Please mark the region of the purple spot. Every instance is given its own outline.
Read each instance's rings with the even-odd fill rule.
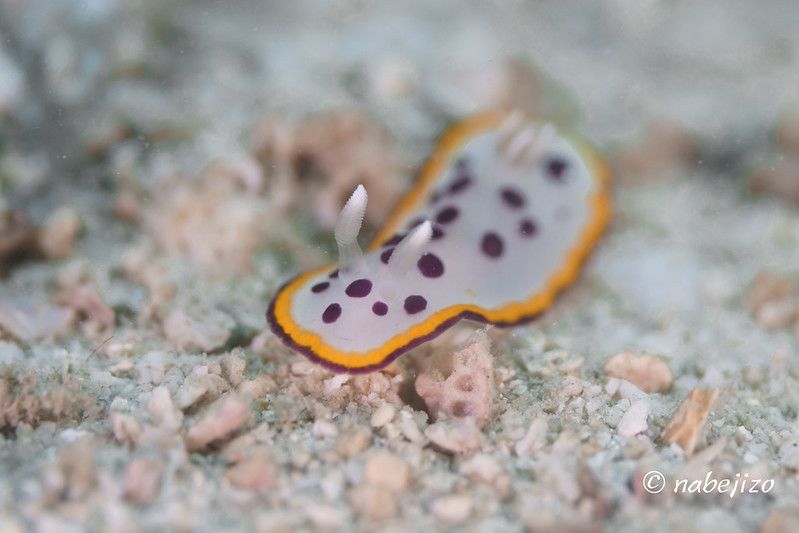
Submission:
[[[371,291],[372,287],[372,283],[369,279],[361,278],[363,279],[358,279],[349,284],[345,290],[345,292],[348,296],[356,298],[361,298],[367,296]]]
[[[520,234],[524,237],[533,237],[537,233],[538,229],[537,224],[533,220],[529,219],[522,219],[519,224],[519,230]]]
[[[460,192],[469,187],[472,183],[472,180],[469,176],[463,175],[454,180],[450,186],[448,191],[452,194],[456,194]]]
[[[488,256],[492,258],[496,258],[502,255],[504,248],[503,242],[500,236],[493,232],[488,232],[482,237],[481,247],[483,252]]]
[[[331,303],[325,310],[322,315],[322,319],[324,323],[332,323],[336,321],[340,316],[342,311],[341,306],[337,303]]]
[[[565,171],[566,171],[568,164],[564,159],[557,157],[549,159],[546,166],[549,176],[555,181],[559,182],[563,180]]]
[[[514,209],[517,209],[523,207],[525,203],[525,200],[522,194],[518,191],[514,189],[508,187],[501,189],[500,194],[502,199],[505,204]]]
[[[387,314],[388,310],[387,304],[381,301],[378,301],[373,304],[372,309],[373,313],[379,316],[383,316]]]
[[[388,264],[390,258],[394,250],[394,248],[393,247],[385,250],[381,253],[380,258],[382,263],[387,264]]]
[[[426,253],[421,256],[417,263],[417,266],[422,274],[424,276],[430,278],[437,278],[444,274],[444,266],[441,260],[435,255],[431,253]]]
[[[434,224],[432,228],[432,239],[435,240],[442,238],[445,234],[443,230],[438,224]]]
[[[436,217],[436,221],[440,224],[447,224],[455,220],[459,216],[459,212],[457,208],[453,206],[448,206],[437,213]]]
[[[426,309],[427,305],[427,302],[425,298],[419,295],[411,295],[406,298],[404,302],[404,307],[405,311],[409,314],[413,314],[418,313]]]
[[[329,287],[330,283],[325,281],[326,282],[321,282],[316,284],[311,287],[311,291],[314,293],[320,293],[324,291]]]
[[[384,246],[393,246],[397,244],[401,241],[404,236],[404,234],[400,234],[398,233],[393,236],[388,240],[381,245]]]
[[[339,274],[339,270],[337,269],[336,269],[329,274],[329,278],[334,279],[338,278]]]

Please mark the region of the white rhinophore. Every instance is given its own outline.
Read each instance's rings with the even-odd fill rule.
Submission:
[[[427,220],[415,228],[398,243],[389,260],[388,266],[391,273],[397,276],[401,276],[407,273],[419,259],[423,253],[423,249],[431,241],[432,235],[432,226],[431,221]]]
[[[338,261],[340,271],[350,271],[354,269],[363,257],[363,253],[358,243],[357,238],[361,228],[368,200],[366,189],[359,184],[342,209],[335,224],[334,235],[338,247],[339,257]]]
[[[524,116],[520,111],[514,110],[505,117],[498,128],[498,139],[496,145],[496,150],[497,154],[501,154],[505,153],[509,145],[518,133],[524,122]]]
[[[534,143],[536,136],[535,130],[531,127],[525,127],[513,138],[506,150],[506,157],[513,163],[518,163],[521,159],[522,154],[528,149],[530,145]]]
[[[524,159],[526,163],[531,165],[537,161],[549,147],[556,137],[556,131],[554,127],[551,123],[546,123],[539,132],[536,138],[526,153]]]
[[[507,116],[502,122],[498,130],[501,142],[505,142],[515,135],[522,124],[524,117],[523,113],[518,110],[515,110],[510,113]]]

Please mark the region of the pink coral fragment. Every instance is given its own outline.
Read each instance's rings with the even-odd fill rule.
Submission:
[[[430,368],[420,374],[415,381],[416,391],[422,398],[434,417],[472,418],[478,427],[482,428],[488,423],[492,411],[494,392],[494,378],[493,359],[489,350],[490,342],[485,331],[480,331],[471,337],[465,347],[453,353],[446,354],[442,357],[434,357]]]

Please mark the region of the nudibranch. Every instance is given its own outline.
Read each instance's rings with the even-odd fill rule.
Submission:
[[[301,274],[284,284],[274,296],[267,311],[267,320],[275,334],[291,347],[334,371],[354,373],[380,369],[411,348],[435,337],[462,318],[508,327],[536,317],[552,304],[557,293],[572,282],[611,218],[610,170],[602,157],[585,141],[559,133],[551,124],[533,123],[517,113],[488,113],[470,117],[450,127],[442,136],[434,153],[424,164],[413,188],[399,203],[364,254],[357,241],[367,201],[367,191],[359,185],[342,209],[334,231],[340,261]]]

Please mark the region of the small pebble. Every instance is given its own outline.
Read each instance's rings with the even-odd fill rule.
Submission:
[[[460,464],[459,468],[459,472],[476,482],[482,483],[492,487],[497,495],[504,500],[512,494],[512,482],[510,477],[503,466],[496,458],[489,454],[485,453],[477,453],[472,457],[467,459]]]
[[[76,240],[80,232],[82,226],[77,214],[72,209],[66,208],[62,208],[50,215],[46,221],[39,234],[38,244],[45,258],[52,260],[65,259],[72,255]]]
[[[467,418],[466,419],[440,421],[431,425],[426,429],[425,434],[432,442],[441,448],[452,453],[463,454],[469,453],[479,449],[485,444],[486,440],[484,435],[480,431],[471,419]]]
[[[344,529],[349,520],[349,512],[345,509],[339,506],[322,504],[315,502],[309,502],[304,512],[318,531],[340,531]]]
[[[237,352],[231,352],[223,359],[221,364],[224,378],[234,387],[240,385],[244,380],[244,371],[247,363],[241,353]]]
[[[706,418],[719,393],[718,389],[702,388],[694,388],[673,413],[670,420],[661,435],[661,440],[668,444],[678,444],[688,456],[692,455],[700,434],[705,426]]]
[[[140,424],[134,416],[117,412],[113,412],[109,414],[112,428],[113,436],[117,442],[131,446],[135,446],[138,444],[142,434],[142,429]]]
[[[394,417],[396,413],[396,409],[391,405],[386,402],[373,412],[371,419],[371,423],[372,427],[378,428],[382,427],[391,421]]]
[[[125,499],[133,503],[141,505],[151,503],[157,495],[160,487],[163,465],[159,460],[139,458],[131,462],[126,470],[123,481],[123,492]]]
[[[347,459],[353,458],[365,450],[371,442],[372,435],[370,429],[362,426],[359,426],[348,430],[340,434],[336,442],[335,448],[337,453]]]
[[[400,412],[398,425],[401,433],[408,441],[419,444],[423,443],[425,441],[425,437],[420,430],[416,420],[409,410],[404,409]]]
[[[327,420],[321,419],[317,419],[314,423],[312,429],[312,433],[315,437],[322,438],[328,438],[335,437],[338,433],[338,429],[335,424]]]
[[[397,456],[385,450],[379,450],[368,457],[364,470],[364,481],[370,484],[386,488],[393,492],[399,492],[403,490],[408,486],[410,475],[410,470],[408,464]]]
[[[639,399],[634,401],[622,417],[617,426],[617,431],[621,436],[629,438],[633,437],[638,434],[644,432],[648,429],[647,418],[649,414],[650,410],[649,402],[643,399]]]
[[[257,452],[248,458],[236,464],[228,469],[225,473],[225,478],[232,484],[240,488],[255,491],[263,491],[271,489],[276,485],[277,479],[277,468],[270,456],[265,452]]]
[[[636,355],[628,350],[615,355],[606,362],[604,369],[605,374],[631,382],[641,390],[648,393],[665,392],[672,386],[672,374],[668,365],[662,358],[647,354]]]
[[[252,414],[249,402],[242,398],[232,395],[221,398],[212,404],[205,413],[187,432],[185,438],[187,448],[192,451],[199,450],[216,441],[224,439],[242,427],[249,421]]]
[[[546,439],[548,431],[548,418],[544,415],[540,415],[532,421],[524,437],[516,442],[514,449],[516,455],[521,457],[540,450],[546,445]]]
[[[169,391],[165,386],[159,386],[152,391],[148,405],[148,409],[150,416],[155,424],[168,430],[176,432],[181,428],[184,417],[183,413],[178,409],[173,401]]]
[[[799,315],[799,303],[790,298],[780,300],[765,302],[759,309],[755,316],[757,323],[762,327],[768,331],[773,331],[790,326],[796,319]]]
[[[349,499],[351,504],[359,514],[374,519],[379,520],[389,518],[396,514],[397,506],[392,492],[385,488],[378,486],[374,486],[367,484],[362,484],[351,490],[349,494]]]
[[[473,506],[471,498],[467,495],[449,495],[438,498],[434,500],[431,506],[431,511],[437,519],[449,525],[457,525],[463,523],[469,516]]]

